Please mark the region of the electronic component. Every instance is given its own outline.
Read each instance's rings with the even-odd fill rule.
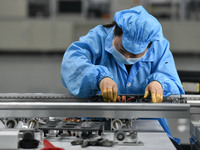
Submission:
[[[46,125],[41,125],[40,124],[39,129],[44,131],[44,136],[46,137],[48,133],[48,136],[53,135],[55,135],[57,136],[62,134],[65,133],[65,135],[70,136],[80,137],[81,136],[83,138],[88,136],[92,134],[100,135],[103,133],[104,129],[104,123],[102,122],[96,122],[84,121],[80,121],[80,119],[78,119],[74,121],[69,120],[65,119],[64,121],[57,120],[53,121],[48,121],[47,120]],[[53,134],[52,133],[53,131]]]
[[[151,99],[147,98],[148,99],[144,99],[144,96],[140,95],[118,95],[117,97],[117,101],[115,102],[134,102],[145,103],[143,102],[150,103],[151,101]],[[103,95],[97,95],[92,97],[89,99],[93,102],[105,102],[105,101],[102,96]]]
[[[115,102],[120,102],[135,103],[150,103],[152,102],[151,97],[145,98],[144,99],[144,95],[133,95],[128,94],[124,95],[118,95],[117,97],[117,101]],[[163,99],[163,103],[187,103],[187,98],[180,95],[173,95],[175,96],[164,97]],[[96,95],[90,98],[91,103],[92,102],[105,102],[105,101],[102,96],[103,95]]]

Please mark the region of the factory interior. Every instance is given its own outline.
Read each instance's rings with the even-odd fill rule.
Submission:
[[[177,149],[186,150],[200,150],[200,0],[0,0],[0,113],[0,149],[30,149],[29,146],[33,149],[44,149],[54,145],[63,149],[108,149],[122,149],[126,150],[133,149],[140,150],[144,149],[153,150],[173,150]],[[99,103],[88,102],[86,99],[75,98],[63,85],[61,79],[61,65],[64,53],[72,42],[78,41],[80,37],[86,35],[90,30],[98,25],[104,25],[112,22],[115,12],[122,10],[129,9],[138,5],[142,5],[145,9],[159,21],[162,27],[164,37],[169,41],[171,50],[175,63],[185,94],[186,95],[177,95],[164,98],[163,102],[157,105],[152,103],[145,104],[142,102],[119,105],[121,103],[100,103],[102,98],[97,96],[94,101]],[[157,121],[138,119],[139,118],[167,118],[171,134],[171,136],[181,140],[181,144],[177,146],[177,143],[172,142]],[[130,127],[126,131],[120,126],[131,123]],[[89,133],[95,134],[95,138],[87,138]],[[24,141],[28,139],[30,143],[26,145]],[[90,117],[90,120],[82,119],[84,117]],[[35,141],[38,141],[37,146],[33,146]],[[97,146],[93,144],[95,140],[98,142]],[[98,118],[105,118],[104,119],[97,122]],[[77,128],[81,123],[82,129]],[[88,140],[81,140],[81,136]],[[49,141],[51,144],[44,144]],[[63,122],[67,124],[61,126]],[[87,146],[83,143],[87,142]]]

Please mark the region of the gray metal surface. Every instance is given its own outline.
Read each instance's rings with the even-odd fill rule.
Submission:
[[[187,99],[187,104],[190,104],[190,120],[192,121],[196,120],[200,120],[200,95],[183,95],[183,97]]]
[[[0,102],[0,117],[43,117],[94,117],[117,118],[189,118],[189,104],[181,104],[163,103],[159,104],[149,103],[148,104],[142,103],[100,103],[78,102],[80,103],[74,102],[64,102],[66,103],[61,102],[57,103],[57,102],[53,103],[45,102]]]
[[[133,146],[119,145],[115,145],[112,147],[106,147],[90,146],[84,149],[90,150],[104,150],[108,149],[123,150],[162,150],[176,150],[176,149],[168,137],[165,132],[155,132],[157,133],[151,132],[140,132],[139,131],[138,136],[139,141],[142,141],[144,145],[140,146]],[[83,150],[83,148],[80,147],[82,146],[72,146],[70,143],[71,139],[67,138],[58,138],[53,137],[49,138],[46,138],[55,146],[64,148],[67,150]],[[110,133],[105,133],[104,137],[110,139],[111,141],[114,137],[114,135]],[[39,148],[37,149],[39,150]]]
[[[148,120],[144,119],[146,120],[140,119],[142,120],[133,120],[132,123],[132,128],[139,132],[164,132],[164,130],[158,121],[159,120]]]
[[[200,121],[192,121],[190,124],[190,132],[193,137],[200,143]]]
[[[177,100],[181,99],[185,100],[186,103],[191,105],[192,106],[200,106],[200,95],[170,95],[172,96],[165,97],[164,100],[166,102],[171,101],[172,102],[173,100],[173,103],[176,103],[176,101],[179,102]]]
[[[0,102],[88,102],[89,100],[88,98],[82,99],[84,98],[78,98],[68,93],[69,94],[63,93],[0,93]],[[170,95],[172,96],[165,97],[163,98],[165,103],[177,103],[181,102],[177,100],[179,100],[181,99],[186,101],[182,101],[192,105],[199,106],[200,106],[200,95]],[[124,94],[127,95],[132,95],[130,94]]]
[[[193,141],[191,143],[191,150],[199,150],[200,148],[200,121],[191,121],[190,125],[190,129],[191,139],[189,140]]]
[[[161,126],[157,120],[137,120],[133,121],[133,123],[138,130],[138,141],[142,142],[144,144],[140,145],[135,145],[137,146],[130,145],[128,146],[125,144],[122,145],[116,144],[112,147],[98,147],[90,146],[86,148],[85,149],[94,150],[110,149],[121,150],[133,150],[131,149],[138,150],[175,150],[175,148],[171,141],[170,140],[167,135],[163,130]],[[47,137],[46,139],[50,141],[54,146],[65,148],[66,150],[68,149],[73,150],[77,150],[84,149],[80,146],[73,146],[69,143],[73,140],[74,140],[74,137],[66,137],[60,136],[62,137]],[[114,136],[113,132],[106,132],[101,136],[104,138],[106,138],[110,140],[114,140]],[[40,145],[40,149],[42,146],[43,145]]]
[[[85,99],[77,98],[73,96],[68,94],[56,93],[0,93],[0,117],[48,117],[52,116],[53,117],[96,117],[117,118],[121,117],[122,118],[150,118],[154,117],[161,118],[190,118],[194,119],[199,117],[200,112],[200,95],[173,95],[164,98],[164,103],[159,104],[147,103],[88,103],[89,99]],[[184,99],[183,103],[180,103],[180,99]]]
[[[192,106],[196,107],[200,107],[200,95],[182,95],[182,98],[186,98],[187,99],[187,103],[191,105]]]
[[[6,130],[8,131],[2,131],[1,129],[0,134],[0,149],[4,150],[9,149],[17,149],[18,147],[18,141],[19,131],[15,130],[11,131]]]

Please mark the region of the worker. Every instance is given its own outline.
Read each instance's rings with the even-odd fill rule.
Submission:
[[[110,25],[102,26],[104,25],[99,25],[89,31],[89,33],[70,45],[63,57],[61,68],[61,75],[63,84],[69,91],[69,92],[78,97],[85,98],[102,93],[103,98],[112,101],[116,101],[118,94],[140,94],[147,98],[150,94],[153,103],[161,103],[164,97],[174,94],[184,94],[180,80],[177,72],[172,54],[169,49],[169,43],[163,35],[162,28],[156,18],[151,15],[141,6],[137,6],[127,10],[123,10],[115,13],[114,22]],[[166,119],[162,118],[158,120],[170,137],[171,135]]]

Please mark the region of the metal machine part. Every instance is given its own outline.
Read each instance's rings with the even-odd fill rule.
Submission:
[[[116,119],[112,121],[111,124],[111,129],[116,130],[117,130],[121,129],[123,124],[121,120],[120,119]]]
[[[138,134],[138,138],[145,144],[143,145],[132,146],[135,144],[129,144],[123,143],[125,144],[119,144],[115,143],[112,147],[109,147],[110,150],[134,150],[132,149],[137,150],[176,150],[172,143],[165,132],[155,132],[157,133],[151,132],[139,132]],[[66,140],[61,141],[62,139],[55,138],[51,140],[51,143],[57,147],[68,148],[66,149],[75,150],[80,150],[81,148],[81,146],[72,146],[70,142],[66,142]],[[88,147],[88,149],[93,150],[106,150],[109,148],[102,146],[90,146],[92,147]],[[110,133],[106,132],[105,134],[104,132],[103,138],[106,139],[112,140],[114,136],[114,133]],[[77,141],[77,144],[75,141],[75,144],[81,145],[81,142],[83,141]],[[101,144],[105,144],[108,146],[109,143],[103,143]],[[150,124],[149,124],[150,126],[152,125]]]
[[[127,145],[142,146],[143,144],[143,140],[138,137],[138,133],[142,132],[157,133],[164,133],[164,131],[162,127],[160,125],[157,120],[134,120],[130,121],[125,122],[126,126],[122,126],[124,127],[120,129],[122,130],[115,130],[114,135],[114,140],[119,144]],[[131,123],[132,125],[129,124]]]
[[[137,121],[137,118],[133,119],[123,119],[115,118],[115,119],[111,121],[111,129],[114,130],[127,129],[127,130],[130,129],[132,130],[133,128],[132,129],[132,124],[136,119]]]
[[[200,142],[200,121],[192,121],[190,124],[190,134],[194,137]]]
[[[200,95],[172,95],[168,97],[165,97],[163,103],[157,104],[150,103],[151,97],[143,101],[143,95],[125,95],[127,99],[126,100],[127,103],[107,103],[101,102],[102,98],[100,94],[90,99],[82,99],[74,97],[70,95],[53,93],[0,93],[0,118],[6,118],[10,117],[15,118],[19,118],[23,117],[28,118],[38,117],[40,118],[53,116],[51,117],[94,117],[115,118],[119,118],[119,116],[122,118],[171,118],[187,118],[191,117],[193,120],[199,117],[200,111]]]
[[[126,118],[129,120],[135,118],[189,118],[196,115],[196,117],[200,116],[200,95],[174,95],[164,98],[163,103],[157,104],[151,103],[151,98],[143,99],[143,96],[123,95],[127,98],[122,101],[124,102],[110,103],[105,103],[102,101],[98,101],[101,96],[97,95],[94,102],[92,99],[82,99],[71,96],[65,94],[43,93],[24,93],[20,94],[16,93],[5,93],[0,95],[0,115],[1,121],[5,124],[5,118],[14,118],[18,122],[19,119],[26,118],[25,124],[26,124],[29,130],[33,130],[37,129],[37,119],[32,119],[33,118],[38,118],[38,119],[52,117],[62,118],[63,117],[92,117],[99,118],[97,117],[110,118],[119,118],[121,119]],[[122,120],[122,124],[116,121],[113,125],[113,129],[115,130],[117,136],[115,137],[122,143],[128,143],[129,141],[133,141],[139,138],[140,133],[146,129],[143,125],[135,126],[134,127],[135,123],[130,124],[130,121],[126,126],[130,129],[131,126],[133,132],[127,132],[122,130],[124,124]],[[63,130],[62,133],[58,130],[52,127],[52,130],[47,130],[52,136],[65,133],[69,134],[68,130]],[[76,130],[72,130],[70,134],[72,135],[77,134],[82,134]],[[91,123],[86,123],[81,126],[85,127],[89,127]],[[12,123],[8,123],[8,127],[13,127]],[[44,127],[47,121],[45,120],[43,125]],[[51,122],[52,126],[57,122]],[[123,139],[123,134],[127,138]],[[117,132],[117,130],[124,131],[122,132]],[[158,132],[163,135],[164,133]],[[62,123],[58,125],[62,126]],[[113,134],[112,138],[115,136]],[[40,127],[42,126],[40,123]],[[154,132],[154,128],[152,131]]]
[[[142,145],[142,142],[138,141],[137,131],[135,127],[134,129],[132,125],[133,121],[136,125],[136,123],[135,119],[134,121],[129,119],[113,119],[111,123],[111,127],[114,131],[114,141],[119,144],[127,144],[131,145],[129,144],[138,145]]]
[[[34,118],[32,119],[30,119],[27,123],[27,127],[30,129],[37,129],[39,125],[38,124],[38,120]]]
[[[18,120],[14,118],[7,118],[4,120],[5,128],[7,128],[12,129],[17,128],[18,122]]]
[[[88,98],[82,99],[84,98],[78,98],[71,95],[64,94],[60,93],[0,93],[0,102],[105,102],[101,95],[97,95],[87,99]],[[198,103],[200,104],[200,95],[170,95],[172,96],[165,97],[163,98],[163,102],[170,103],[195,103],[193,102]],[[127,99],[123,101],[129,102],[133,102],[146,103],[151,102],[151,97],[144,99],[142,95],[122,94],[118,96],[125,96],[126,98]]]
[[[92,117],[115,118],[157,118],[189,118],[189,114],[190,106],[189,104],[169,104],[165,103],[161,104],[148,103],[150,104],[140,103],[72,103],[74,102],[68,103],[60,103],[32,102],[5,102],[0,104],[0,118],[9,117],[16,117],[20,118],[21,117],[30,118],[34,117],[41,118],[52,116],[53,117]]]
[[[41,130],[44,132],[44,136],[58,136],[62,134],[62,136],[65,130],[65,135],[70,136],[86,138],[91,135],[93,134],[95,135],[99,135],[99,136],[103,134],[104,130],[104,123],[102,122],[98,122],[80,121],[62,121],[56,120],[58,121],[48,121],[47,120],[46,125],[40,125],[39,128]]]
[[[114,141],[111,141],[107,139],[103,138],[100,136],[94,136],[92,137],[88,138],[90,139],[81,139],[75,140],[70,143],[73,145],[81,145],[82,148],[84,148],[88,146],[98,146],[107,147],[111,147],[115,144]]]
[[[141,132],[155,132],[159,133],[164,132],[163,128],[162,128],[157,120],[141,120],[131,119],[133,120],[127,119],[113,119],[111,123],[112,128],[114,131],[114,141],[119,144],[121,145],[123,144],[128,145],[132,145],[139,146],[143,145],[143,142],[138,137],[138,133]]]
[[[191,150],[199,150],[200,148],[200,121],[192,121],[190,124],[190,128],[191,140],[190,138],[191,146]]]
[[[23,132],[23,137],[19,142],[19,144],[20,148],[29,149],[37,148],[39,144],[39,141],[33,138],[35,137],[34,131],[27,131],[29,130]]]
[[[37,141],[35,138],[35,131],[31,129],[13,129],[7,128],[5,129],[1,129],[0,132],[0,149],[4,150],[6,149],[10,149],[27,148],[37,148],[39,144],[39,141],[42,138],[40,137],[39,136]]]
[[[114,141],[120,143],[118,144],[123,144],[126,139],[126,133],[125,132],[120,130],[116,130],[114,134]]]
[[[129,130],[131,131],[123,130],[117,130],[115,131],[114,132],[114,141],[119,144],[131,145],[140,146],[144,144],[140,141],[139,142],[138,136],[137,134],[139,133]]]
[[[102,103],[82,102],[76,103],[78,102],[46,102],[42,101],[40,102],[0,102],[0,117],[3,118],[7,117],[22,118],[20,117],[28,118],[37,117],[35,118],[54,117],[92,117],[115,118],[153,118],[189,118],[189,114],[190,106],[189,104],[185,104],[159,103],[160,104],[151,103],[145,104],[147,103]]]

